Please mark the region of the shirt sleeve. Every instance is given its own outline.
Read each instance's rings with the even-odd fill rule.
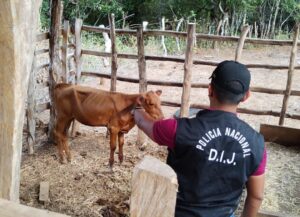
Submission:
[[[167,119],[158,121],[155,122],[153,126],[153,133],[154,141],[160,145],[165,146],[172,149],[175,147],[175,138],[177,126],[177,122],[176,119],[172,118],[171,119]]]
[[[261,162],[259,166],[256,171],[251,175],[256,176],[257,176],[261,175],[265,173],[266,164],[267,160],[267,155],[266,148],[265,148],[263,153],[263,157]]]

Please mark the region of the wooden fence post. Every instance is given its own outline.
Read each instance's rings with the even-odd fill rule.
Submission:
[[[60,46],[59,43],[59,39],[61,32],[60,28],[62,12],[61,9],[61,1],[59,0],[52,0],[51,9],[51,22],[50,27],[49,50],[49,57],[50,61],[49,70],[49,87],[50,105],[51,103],[50,112],[49,129],[48,133],[48,137],[49,141],[54,141],[54,137],[53,132],[55,125],[56,120],[55,113],[54,90],[56,83],[56,82],[60,82],[62,73],[61,66],[61,61],[59,55]]]
[[[245,40],[250,28],[250,26],[246,25],[247,26],[243,26],[242,30],[238,43],[236,50],[235,57],[235,61],[240,61]]]
[[[29,78],[29,83],[27,93],[27,122],[28,136],[27,134],[28,150],[28,151],[31,156],[34,152],[35,136],[36,121],[35,123],[35,108],[36,104],[35,97],[35,91],[36,83],[35,79],[36,69],[36,57],[34,54],[32,65],[32,67]]]
[[[279,125],[283,125],[288,103],[289,97],[291,93],[292,81],[295,64],[295,61],[297,57],[297,43],[298,41],[300,24],[298,23],[297,23],[294,30],[293,44],[291,53],[289,66],[287,82],[285,94],[283,99],[282,108],[280,116]]]
[[[153,157],[147,156],[133,169],[132,184],[132,191],[130,201],[130,217],[174,217],[177,192],[178,186],[176,173],[174,171],[171,167],[155,158]]]
[[[82,53],[81,34],[82,24],[82,20],[80,19],[76,19],[75,22],[75,55],[76,73],[75,84],[79,84],[81,83],[80,81],[81,77],[82,65],[81,59]],[[77,131],[78,131],[79,125],[79,123],[75,120],[74,120],[72,125],[71,136],[73,137],[75,136]]]
[[[109,17],[110,30],[111,44],[111,85],[110,90],[113,92],[117,91],[116,90],[117,72],[117,67],[118,69],[117,62],[117,56],[116,41],[115,24],[115,18],[114,14],[110,14]]]
[[[140,26],[137,30],[137,38],[138,56],[138,60],[139,80],[139,93],[143,93],[147,91],[147,83],[146,68],[146,64],[144,48],[144,41],[143,28]],[[139,148],[143,150],[146,147],[147,139],[146,135],[144,134],[142,130],[138,129],[137,143],[136,143]]]
[[[164,52],[164,56],[167,56],[167,49],[165,44],[164,35],[162,35],[161,38],[161,42]],[[165,31],[165,17],[162,17],[161,24],[161,30],[164,31]]]
[[[187,42],[185,58],[184,69],[184,73],[183,88],[181,100],[180,117],[187,117],[189,114],[189,108],[190,104],[189,99],[190,99],[191,81],[192,72],[191,70],[193,63],[193,48],[195,36],[195,24],[193,23],[189,23],[191,24],[188,24],[187,38]]]
[[[68,46],[69,28],[69,21],[65,20],[64,22],[63,35],[63,39],[62,44],[63,42],[62,49],[62,79],[64,83],[69,83],[69,79],[68,62]]]

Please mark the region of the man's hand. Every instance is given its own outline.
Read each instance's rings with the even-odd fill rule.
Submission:
[[[265,176],[263,173],[262,175],[256,176],[251,176],[246,184],[247,190],[247,195],[245,203],[243,212],[241,217],[256,217],[256,216],[261,205],[263,199],[264,185],[265,180]]]

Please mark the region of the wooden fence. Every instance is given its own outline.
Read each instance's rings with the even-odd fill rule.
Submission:
[[[61,33],[63,37],[61,49],[62,75],[62,82],[68,82],[69,70],[66,62],[71,58],[75,58],[75,69],[70,69],[76,72],[76,78],[75,83],[78,84],[81,76],[88,76],[111,79],[111,91],[115,91],[117,81],[123,81],[131,83],[139,83],[139,89],[141,93],[147,90],[147,85],[152,85],[176,87],[183,87],[181,102],[163,101],[163,106],[181,107],[181,116],[187,116],[190,107],[193,108],[206,109],[209,105],[197,104],[190,104],[189,95],[191,88],[208,88],[208,83],[192,83],[190,79],[192,64],[197,65],[202,65],[217,66],[218,62],[212,61],[198,60],[193,58],[192,49],[194,39],[221,41],[237,42],[235,60],[240,60],[244,44],[247,43],[263,45],[291,46],[290,65],[246,64],[247,68],[259,68],[268,69],[287,70],[288,74],[286,89],[275,89],[263,87],[250,87],[251,91],[256,92],[270,94],[284,95],[284,98],[281,111],[263,110],[257,110],[242,108],[237,109],[239,113],[258,115],[268,115],[280,118],[279,124],[284,125],[284,118],[290,118],[300,120],[300,115],[296,114],[286,113],[289,96],[300,96],[300,90],[292,90],[291,85],[294,69],[300,69],[300,66],[295,66],[296,53],[299,35],[299,25],[295,26],[293,41],[287,40],[274,40],[246,38],[249,29],[246,25],[243,29],[240,37],[222,36],[199,34],[195,32],[194,24],[189,24],[187,32],[164,31],[156,30],[144,30],[140,28],[133,30],[115,29],[114,20],[114,15],[109,16],[110,28],[105,28],[82,25],[82,20],[76,18],[75,25],[75,44],[67,42],[70,34],[69,22],[65,20]],[[187,38],[187,46],[185,58],[162,56],[146,55],[144,51],[144,38],[151,36],[163,36],[161,35],[172,37],[182,37]],[[184,77],[183,82],[148,80],[145,64],[147,60],[158,61],[168,61],[184,63]],[[81,42],[81,32],[83,31],[98,33],[110,33],[112,44],[111,52],[103,52],[94,50],[82,49]],[[88,55],[111,58],[111,74],[82,70],[82,55]],[[130,78],[117,75],[117,64],[118,58],[131,59],[138,59],[139,78]],[[118,53],[116,45],[116,35],[125,34],[137,37],[138,54],[134,54]],[[34,105],[34,91],[31,90],[29,95],[28,114],[33,114],[43,111],[50,108],[50,103],[39,105]],[[29,123],[29,148],[34,143],[33,120],[33,115],[31,115]],[[43,33],[38,35],[37,40],[38,42],[49,39],[49,33]],[[33,68],[33,72],[49,66],[49,63],[38,66],[34,63]],[[49,52],[49,49],[42,49],[35,52],[35,56]],[[32,77],[30,86],[34,89],[34,80]],[[68,48],[76,49],[74,53],[69,53]],[[44,82],[47,85],[52,82]],[[137,142],[142,144],[142,141]]]

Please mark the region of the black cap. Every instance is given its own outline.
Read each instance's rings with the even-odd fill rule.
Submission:
[[[215,70],[213,72],[210,78],[212,79],[211,83],[219,89],[219,90],[223,90],[232,94],[237,95],[243,94],[247,92],[249,88],[251,77],[250,73],[246,66],[238,62],[234,61],[224,61],[220,63],[219,63]]]

